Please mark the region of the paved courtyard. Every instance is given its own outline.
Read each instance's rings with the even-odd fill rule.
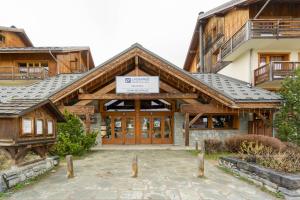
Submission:
[[[101,199],[105,200],[114,199],[144,199],[161,200],[165,199],[180,200],[238,200],[249,199],[261,200],[276,199],[272,196],[263,192],[257,187],[248,184],[230,175],[226,174],[217,168],[210,162],[206,162],[205,167],[205,178],[196,178],[196,157],[187,151],[153,150],[119,150],[105,151],[103,150],[94,152],[85,158],[74,162],[76,177],[70,180],[66,179],[65,163],[53,174],[37,183],[27,187],[20,191],[12,195],[9,199],[29,200],[49,199],[47,200],[76,200]],[[138,178],[131,178],[131,163],[132,157],[137,153],[139,160],[139,174]]]

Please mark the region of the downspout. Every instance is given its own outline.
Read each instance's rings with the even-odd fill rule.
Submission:
[[[198,72],[203,73],[204,71],[204,49],[203,32],[203,21],[200,19],[202,14],[204,14],[204,12],[200,12],[199,15],[199,43],[199,67],[200,71]]]
[[[52,53],[50,49],[49,48],[49,53],[54,60],[56,61],[57,67],[57,74],[61,74],[60,73],[58,65],[59,67],[58,62],[58,61],[54,55]]]
[[[51,56],[56,62],[58,64],[59,62],[63,64],[63,65],[69,69],[70,69],[70,67],[66,65],[63,61],[58,60],[52,53],[50,49],[49,48],[49,53]],[[60,74],[60,71],[58,66],[57,64],[57,75],[58,74]],[[67,51],[67,53],[71,53],[71,51]]]
[[[253,56],[253,49],[250,49],[250,55],[249,66],[250,64],[249,68],[250,72],[249,70],[249,82],[252,86],[253,84],[253,72],[254,74],[253,67],[253,62],[252,64]]]

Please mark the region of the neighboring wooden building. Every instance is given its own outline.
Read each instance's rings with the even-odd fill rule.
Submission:
[[[247,83],[225,76],[216,74],[191,74],[174,65],[138,44],[134,44],[129,48],[97,67],[84,74],[62,74],[26,87],[15,87],[14,91],[8,91],[2,88],[2,98],[6,99],[12,96],[32,98],[43,97],[49,97],[52,102],[62,110],[66,109],[76,114],[85,122],[87,130],[95,130],[101,132],[102,139],[98,141],[103,144],[161,144],[192,145],[197,140],[214,137],[221,138],[228,137],[235,134],[245,134],[250,133],[272,135],[272,122],[273,114],[278,108],[282,99],[274,93],[248,86]],[[135,77],[145,79],[151,77],[159,81],[153,81],[153,86],[157,84],[157,92],[145,92],[131,93],[121,92],[115,77],[120,77],[129,81]]]
[[[52,102],[48,100],[34,99],[24,99],[11,99],[5,102],[0,102],[0,149],[8,155],[14,162],[16,164],[20,163],[29,151],[32,151],[41,156],[44,159],[48,150],[56,141],[57,131],[56,133],[57,122],[64,122],[64,117]]]
[[[292,74],[295,69],[300,65],[299,58],[300,53],[299,49],[300,35],[300,13],[299,15],[300,4],[300,0],[233,0],[204,13],[200,13],[198,17],[193,35],[184,65],[184,69],[191,72],[220,73],[231,77],[239,79],[260,87],[271,90],[278,90],[282,79]]]
[[[41,79],[67,73],[82,73],[94,68],[94,62],[89,47],[34,47],[32,43],[31,43],[23,29],[0,27],[0,80],[24,80]]]

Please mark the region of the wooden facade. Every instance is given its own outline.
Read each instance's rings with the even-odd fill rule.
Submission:
[[[239,46],[244,42],[252,38],[263,38],[266,34],[270,39],[270,34],[272,35],[279,31],[281,32],[272,38],[274,39],[283,38],[300,38],[299,25],[299,12],[297,12],[300,7],[300,2],[291,0],[281,1],[276,0],[270,1],[264,7],[265,1],[249,1],[240,1],[232,2],[231,6],[227,3],[213,10],[203,14],[200,14],[194,32],[193,36],[184,65],[184,69],[191,72],[197,72],[216,73],[225,67],[230,63],[224,59],[226,56],[233,52],[235,48]],[[203,28],[203,34],[200,36],[200,29]],[[201,43],[200,40],[204,41],[203,44],[200,48]]]
[[[25,80],[30,79],[43,79],[60,74],[73,73],[82,73],[94,68],[94,64],[89,47],[34,47],[25,33],[23,29],[0,27],[0,80],[17,80],[21,79]]]
[[[15,164],[19,164],[30,150],[31,151],[37,154],[42,158],[45,158],[46,154],[51,146],[55,143],[57,134],[56,130],[57,128],[57,122],[63,122],[64,120],[63,116],[51,102],[47,100],[45,101],[39,102],[31,100],[15,100],[1,104],[0,123],[0,149],[4,152],[13,160]]]
[[[30,40],[23,29],[19,29],[11,27],[1,27],[0,25],[0,48],[15,47],[31,47],[33,46]]]

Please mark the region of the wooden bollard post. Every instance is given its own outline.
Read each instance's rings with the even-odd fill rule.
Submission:
[[[204,153],[199,153],[197,158],[198,164],[198,175],[196,176],[200,177],[203,177],[204,175]]]
[[[137,155],[135,155],[132,161],[132,177],[135,178],[138,176],[138,160]]]
[[[72,155],[68,155],[66,156],[67,168],[67,178],[73,178],[74,176],[73,162],[73,158]]]
[[[198,146],[198,141],[196,141],[195,144],[195,150],[197,153],[199,149]]]

